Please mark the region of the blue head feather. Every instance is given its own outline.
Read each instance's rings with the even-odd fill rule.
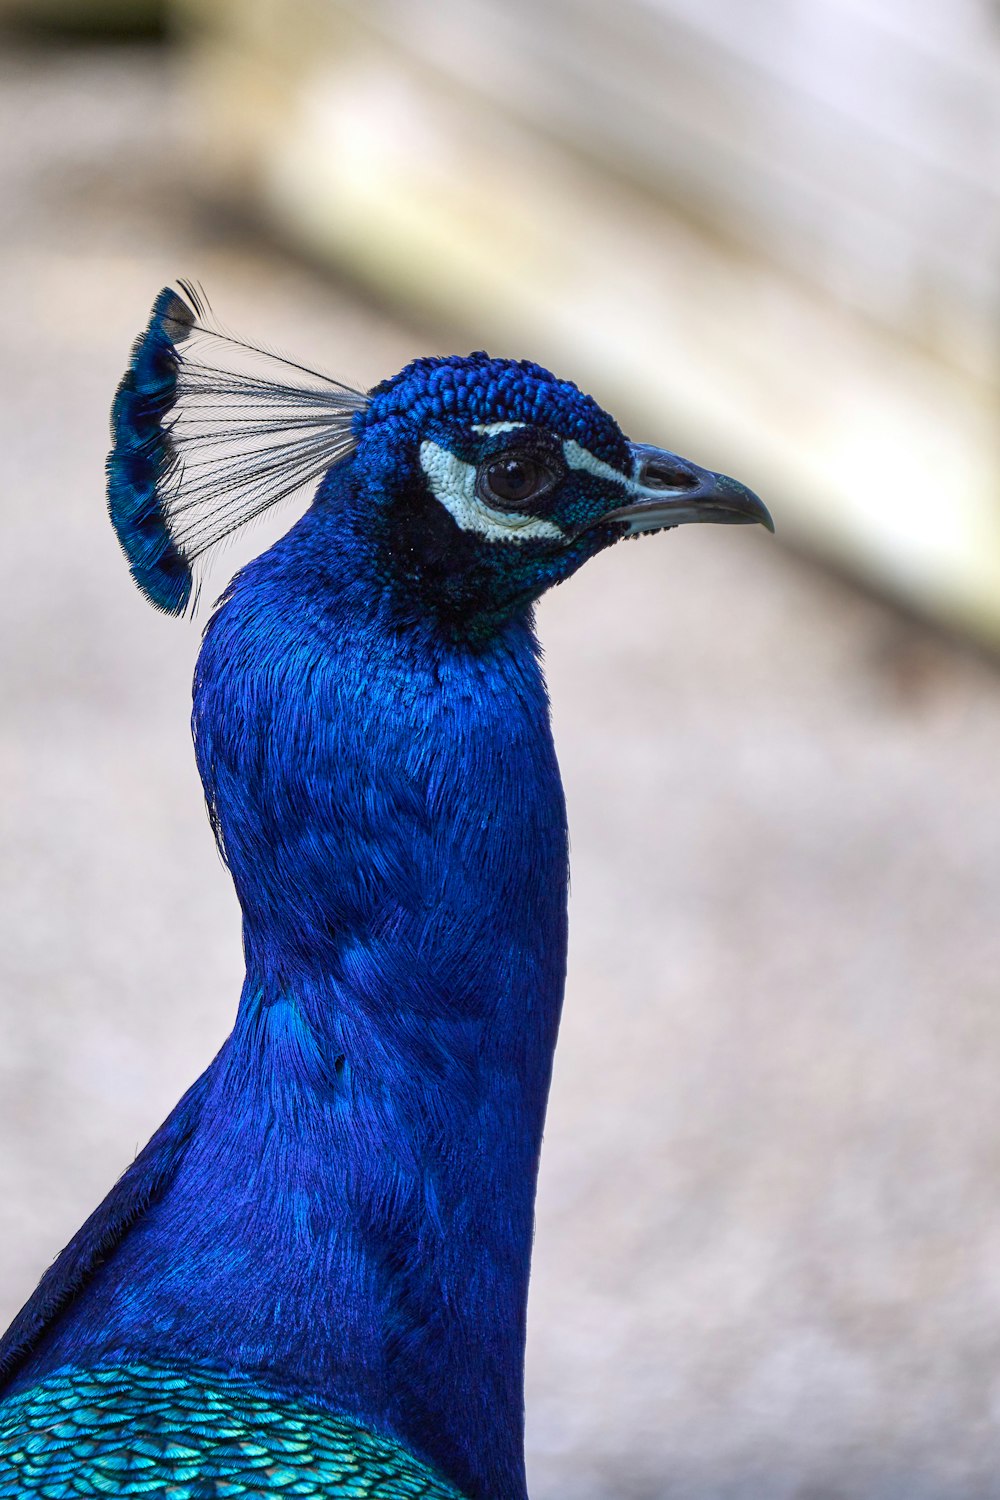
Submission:
[[[427,431],[444,422],[469,426],[507,422],[544,428],[576,443],[627,474],[630,460],[629,445],[615,420],[571,381],[558,378],[539,364],[530,361],[492,358],[481,350],[466,356],[423,357],[413,361],[395,376],[370,390],[366,408],[354,419],[358,434],[381,424],[393,424],[397,431]]]

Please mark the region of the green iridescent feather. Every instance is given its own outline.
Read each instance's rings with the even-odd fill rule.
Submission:
[[[154,1497],[158,1500],[240,1500],[278,1495],[309,1500],[462,1500],[455,1489],[393,1440],[379,1437],[350,1421],[278,1395],[242,1376],[129,1363],[108,1368],[62,1370],[4,1402],[0,1412],[0,1497],[38,1496],[45,1500],[75,1500],[79,1497]]]

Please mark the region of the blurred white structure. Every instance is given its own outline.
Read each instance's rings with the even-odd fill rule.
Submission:
[[[923,609],[1000,644],[1000,354],[1000,11],[987,0],[764,0],[623,0],[611,7],[598,0],[211,0],[186,0],[196,123],[216,148],[203,167],[215,189],[256,200],[281,234],[400,298],[447,316],[463,341],[536,356],[573,375],[626,417],[637,436],[686,448],[709,465],[734,469],[765,492],[785,533],[797,533]]]

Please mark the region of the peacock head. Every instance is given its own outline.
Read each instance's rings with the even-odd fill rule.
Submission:
[[[436,618],[453,634],[475,638],[490,633],[598,552],[624,538],[692,522],[773,524],[763,503],[745,486],[663,450],[629,442],[613,418],[576,386],[529,362],[494,359],[485,354],[419,359],[365,394],[225,334],[212,324],[202,299],[184,283],[182,295],[168,288],[160,294],[115,398],[108,472],[110,514],[136,580],[153,604],[179,614],[191,600],[196,559],[260,512],[323,475],[316,507],[349,510],[404,604]]]
[[[355,421],[359,440],[352,465],[368,496],[377,502],[375,523],[392,568],[419,604],[457,631],[486,629],[526,606],[598,552],[623,538],[692,522],[759,523],[774,529],[764,504],[741,483],[699,467],[669,451],[629,442],[615,421],[593,399],[536,364],[474,355],[417,360],[369,393],[366,409]]]

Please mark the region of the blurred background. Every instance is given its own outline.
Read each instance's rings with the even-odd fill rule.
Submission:
[[[1000,464],[1000,6],[985,0],[437,0],[0,0],[0,260],[6,286],[0,380],[4,468],[0,1069],[0,1318],[3,1322],[228,1033],[241,981],[238,911],[202,809],[186,725],[198,626],[157,617],[134,592],[104,516],[102,477],[110,396],[157,289],[180,273],[199,279],[228,326],[367,386],[417,354],[476,348],[537,358],[589,389],[633,435],[738,474],[766,497],[779,534],[696,527],[604,555],[539,610],[574,843],[571,965],[540,1191],[529,1344],[529,1469],[534,1500],[836,1500],[845,1497],[969,1500],[1000,1495]]]

